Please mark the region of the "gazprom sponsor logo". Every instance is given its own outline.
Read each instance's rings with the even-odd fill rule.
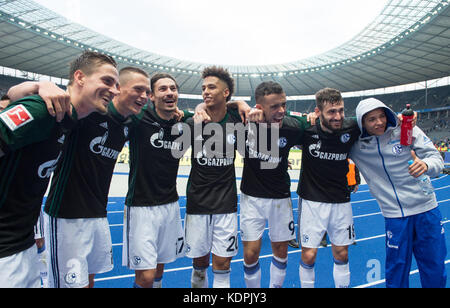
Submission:
[[[234,158],[207,158],[203,157],[201,158],[197,158],[197,162],[199,165],[206,166],[219,167],[223,167],[233,165],[234,161]]]
[[[339,161],[347,160],[349,154],[345,153],[332,153],[324,152],[320,151],[322,145],[321,141],[317,142],[319,143],[313,144],[309,147],[309,151],[312,157],[318,158],[322,160],[326,160]]]
[[[56,168],[59,160],[61,158],[62,154],[62,152],[60,152],[58,156],[55,160],[53,160],[46,162],[39,166],[38,171],[38,176],[43,179],[46,179],[51,177],[51,175]]]
[[[102,156],[108,158],[116,160],[117,159],[120,152],[116,150],[106,147],[105,144],[108,138],[109,133],[107,131],[103,136],[97,137],[92,140],[90,144],[90,150],[95,154],[97,154]]]
[[[181,151],[183,147],[182,143],[174,141],[166,141],[161,138],[161,136],[164,137],[164,134],[161,134],[161,131],[160,133],[156,133],[150,138],[150,142],[152,146],[158,149],[178,150],[180,150]]]

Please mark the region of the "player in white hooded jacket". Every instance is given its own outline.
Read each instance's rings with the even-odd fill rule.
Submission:
[[[413,144],[409,146],[401,146],[400,141],[401,129],[397,115],[379,100],[373,98],[362,101],[358,106],[356,112],[358,123],[362,133],[359,139],[352,148],[351,155],[367,182],[371,192],[378,202],[386,222],[386,287],[409,287],[409,275],[413,252],[417,262],[423,287],[445,287],[447,278],[445,266],[446,248],[444,230],[442,226],[442,218],[434,193],[427,195],[423,193],[416,178],[424,173],[428,176],[433,177],[439,176],[444,166],[442,158],[430,139],[417,126],[413,130]],[[411,159],[415,163],[410,167],[408,163]]]

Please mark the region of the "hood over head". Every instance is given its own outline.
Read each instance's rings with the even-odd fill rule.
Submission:
[[[363,125],[363,117],[368,113],[376,109],[381,108],[385,109],[387,120],[387,129],[390,127],[396,128],[399,124],[399,121],[397,116],[395,112],[394,112],[382,102],[379,100],[374,98],[370,98],[360,102],[356,110],[356,114],[358,125],[362,133],[360,137],[363,138],[370,136],[364,128]]]

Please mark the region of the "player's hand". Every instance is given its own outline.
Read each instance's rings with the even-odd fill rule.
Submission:
[[[265,117],[262,109],[257,105],[255,107],[251,109],[248,115],[247,122],[262,123],[265,121]]]
[[[413,151],[411,151],[411,155],[414,162],[410,167],[409,165],[409,171],[410,175],[416,178],[428,171],[428,165],[417,157],[415,152]]]
[[[57,122],[61,122],[64,117],[66,113],[70,116],[72,113],[70,99],[70,95],[65,91],[60,88],[51,82],[39,82],[38,86],[38,95],[42,97],[42,98],[46,104],[49,113],[54,117],[56,116]]]
[[[417,125],[418,113],[416,112],[414,112],[414,117],[412,122],[410,123],[412,123],[412,127],[415,127]],[[399,121],[402,122],[403,120],[403,116],[404,115],[400,114],[398,116]]]
[[[206,124],[211,122],[211,118],[210,117],[207,113],[206,104],[204,103],[200,103],[195,109],[194,115],[193,117],[194,123],[204,123]]]
[[[316,122],[318,118],[317,114],[314,112],[307,114],[307,121],[312,125],[310,126],[315,126],[316,124]]]
[[[211,117],[207,114],[206,110],[196,110],[194,115],[193,117],[194,123],[204,123],[206,124],[211,122]]]
[[[251,107],[244,101],[235,101],[239,113],[242,121],[245,125],[248,121],[248,118],[249,114],[251,111]]]
[[[184,116],[184,112],[181,110],[177,108],[176,109],[174,113],[173,119],[174,119],[178,122],[182,120]]]

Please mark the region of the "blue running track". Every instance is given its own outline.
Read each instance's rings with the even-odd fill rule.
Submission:
[[[352,202],[357,240],[357,245],[351,246],[350,253],[351,287],[360,288],[384,288],[385,245],[384,220],[376,202],[369,192],[367,185],[361,185],[359,192],[352,195]],[[96,288],[132,288],[135,273],[122,266],[122,242],[124,197],[118,198],[110,198],[108,206],[108,218],[111,230],[115,268],[110,272],[96,276]],[[166,265],[163,283],[163,288],[189,288],[192,265],[191,259],[183,258],[171,264]],[[444,175],[439,178],[433,180],[439,204],[443,217],[447,246],[450,251],[450,176]],[[331,247],[319,249],[316,266],[316,287],[323,288],[334,288],[333,273],[333,267]],[[298,271],[301,249],[290,249],[287,275],[284,286],[286,288],[300,288]],[[267,229],[263,238],[263,247],[261,252],[262,288],[268,287],[269,281],[269,269],[272,255]],[[245,288],[243,273],[243,250],[241,242],[239,248],[239,253],[232,262],[231,287],[236,288]],[[410,278],[411,282],[410,286],[414,288],[420,287],[420,280],[415,262],[413,262]],[[295,220],[298,214],[297,206],[298,198],[297,194],[292,193]],[[185,197],[180,197],[181,216],[184,218],[186,201]],[[447,271],[450,275],[450,256],[446,257],[446,265]],[[210,285],[213,279],[210,267],[209,272]],[[450,279],[446,285],[450,288]]]

